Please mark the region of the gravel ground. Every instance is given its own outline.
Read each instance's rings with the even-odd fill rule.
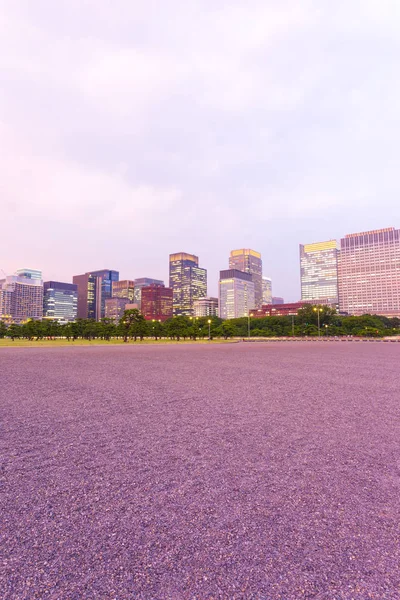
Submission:
[[[327,343],[307,343],[149,346],[1,349],[1,482],[0,597],[4,599],[258,599],[400,599],[400,384],[398,344]]]

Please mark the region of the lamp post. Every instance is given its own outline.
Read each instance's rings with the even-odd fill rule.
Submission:
[[[197,318],[197,317],[190,316],[189,318],[191,323],[191,327],[193,327],[193,338],[195,341],[196,334],[195,330],[195,326]]]
[[[210,329],[211,325],[211,319],[208,319],[208,338],[210,342],[211,339]]]
[[[295,334],[294,329],[294,315],[292,315],[292,336],[294,337]]]
[[[318,337],[320,337],[320,313],[322,310],[323,309],[319,307],[315,307],[313,308],[314,312],[317,312],[317,316],[318,330]]]
[[[253,315],[249,310],[248,315],[248,338],[250,338],[250,317],[254,316]]]

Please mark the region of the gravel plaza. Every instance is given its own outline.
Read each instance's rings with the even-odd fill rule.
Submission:
[[[1,390],[1,539],[0,597],[5,600],[58,599],[79,600],[94,599],[260,599],[393,600],[400,599],[400,345],[379,343],[243,343],[192,345],[31,348],[0,348]]]

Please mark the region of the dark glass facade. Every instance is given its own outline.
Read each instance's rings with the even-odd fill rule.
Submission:
[[[77,284],[49,281],[44,283],[43,314],[44,318],[53,319],[63,323],[75,321],[77,317],[78,289]]]
[[[77,311],[77,317],[84,319],[92,319],[99,320],[101,317],[101,310],[102,282],[100,278],[92,274],[86,273],[87,274],[78,275],[73,277],[73,284],[77,285],[78,294]]]
[[[91,271],[90,274],[101,279],[101,290],[100,313],[99,318],[103,318],[105,315],[105,300],[112,297],[112,288],[113,282],[119,282],[119,272],[114,270],[100,270],[96,271]]]

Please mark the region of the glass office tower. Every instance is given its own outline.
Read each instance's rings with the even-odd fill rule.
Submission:
[[[118,281],[112,281],[112,298],[128,298],[130,302],[134,302],[134,293],[135,285],[133,280],[122,280]]]
[[[76,284],[49,281],[44,283],[43,314],[44,318],[57,320],[58,322],[63,323],[72,322],[76,320],[77,316],[78,288]]]
[[[100,313],[99,318],[103,318],[105,315],[105,300],[112,297],[112,286],[113,282],[119,281],[119,272],[114,270],[100,270],[96,271],[91,271],[90,274],[96,277],[99,277],[101,281],[101,290]]]
[[[261,254],[251,249],[240,249],[236,250],[232,250],[230,254],[229,263],[229,268],[232,269],[251,274],[254,283],[255,299],[255,305],[251,308],[260,308],[263,302],[262,266]]]
[[[207,270],[198,266],[198,257],[187,253],[176,253],[169,256],[169,287],[173,289],[173,311],[174,315],[193,315],[193,305],[195,301],[207,295]]]
[[[234,269],[220,271],[219,290],[219,316],[223,319],[230,319],[248,316],[255,307],[255,286],[251,274]]]
[[[271,279],[267,277],[263,277],[262,280],[262,304],[272,304],[272,281]]]
[[[89,273],[85,273],[85,274],[73,276],[73,284],[77,285],[78,292],[77,315],[78,318],[99,320],[101,317],[101,299],[102,283],[101,278],[95,276]]]
[[[338,301],[338,244],[336,240],[330,240],[328,241],[300,245],[301,296],[301,300],[320,302],[329,302],[336,305]]]

